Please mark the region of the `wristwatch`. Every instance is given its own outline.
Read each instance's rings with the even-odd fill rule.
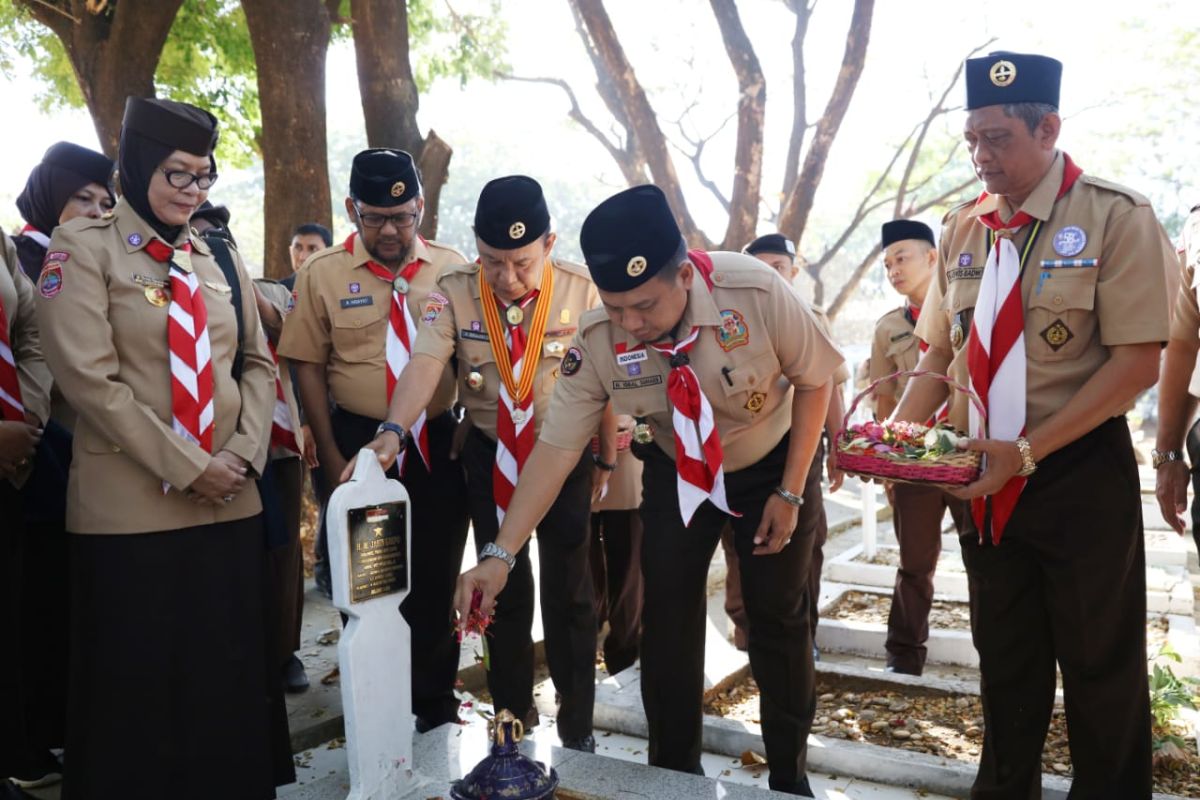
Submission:
[[[384,432],[389,431],[397,435],[399,439],[399,450],[405,450],[408,436],[407,431],[401,426],[395,423],[389,421],[385,421],[378,426],[375,436],[378,436]]]
[[[1173,450],[1161,451],[1157,449],[1151,450],[1152,460],[1152,466],[1156,469],[1169,462],[1180,461],[1184,461],[1184,455],[1182,451],[1178,450]]]
[[[781,486],[778,486],[773,490],[775,494],[794,507],[799,508],[804,505],[804,500],[803,496],[792,493],[788,491]]]
[[[480,562],[489,557],[498,559],[504,562],[508,567],[510,571],[515,568],[515,557],[506,550],[493,542],[489,542],[481,549],[479,559]]]
[[[1020,477],[1027,477],[1036,471],[1037,465],[1033,458],[1031,446],[1025,437],[1019,437],[1015,442],[1020,453],[1021,459],[1021,467],[1017,474]]]

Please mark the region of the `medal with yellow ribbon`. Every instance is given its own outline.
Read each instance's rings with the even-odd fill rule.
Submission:
[[[545,332],[552,302],[553,286],[553,266],[548,259],[544,265],[529,332],[528,343],[522,359],[523,363],[519,380],[514,378],[510,351],[505,342],[504,329],[499,312],[500,300],[485,279],[483,269],[479,268],[478,277],[481,302],[490,345],[500,377],[515,405],[522,405],[530,393],[542,352],[542,342]]]

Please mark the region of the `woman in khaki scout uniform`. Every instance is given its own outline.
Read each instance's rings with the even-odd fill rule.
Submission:
[[[499,551],[494,543],[500,518],[529,448],[543,423],[570,339],[575,333],[582,313],[596,304],[596,292],[583,267],[550,256],[556,239],[540,184],[524,175],[491,180],[479,194],[474,225],[480,262],[445,269],[423,312],[413,356],[398,385],[387,419],[397,427],[371,443],[383,463],[390,464],[431,391],[435,377],[452,357],[457,359],[460,397],[472,427],[461,454],[467,477],[467,493],[477,550],[485,556],[494,552],[513,566],[513,579],[487,632],[491,660],[487,683],[497,709],[507,708],[529,725],[538,723],[533,697],[533,577],[527,548]],[[574,451],[566,485],[556,484],[557,499],[539,524],[539,587],[547,663],[560,701],[557,729],[565,747],[591,751],[596,627],[588,562],[590,501],[594,485],[607,479],[608,472],[595,467],[585,443],[598,428],[594,423]],[[599,459],[609,465],[615,459],[615,442],[602,443]]]
[[[118,155],[124,193],[112,216],[99,220],[73,220],[55,230],[37,286],[38,317],[48,365],[78,414],[68,496],[67,527],[71,537],[71,652],[65,798],[271,798],[276,785],[294,780],[281,693],[275,675],[264,611],[264,551],[259,496],[251,478],[265,463],[273,393],[272,362],[261,337],[246,337],[241,381],[230,375],[237,344],[236,313],[252,331],[260,325],[249,280],[240,266],[242,309],[232,308],[230,288],[202,240],[189,234],[188,221],[215,178],[216,119],[205,111],[167,100],[128,99]]]
[[[48,774],[50,768],[42,765],[49,756],[29,724],[27,704],[32,681],[22,658],[13,657],[25,651],[23,632],[26,611],[23,607],[24,552],[27,542],[22,488],[29,479],[42,435],[42,421],[49,418],[51,378],[43,358],[34,314],[33,287],[21,270],[14,244],[0,231],[0,521],[0,623],[9,638],[6,655],[0,659],[0,800],[17,800],[30,797],[9,781],[10,776],[25,784]]]
[[[297,272],[294,309],[286,316],[278,353],[295,364],[301,401],[316,444],[323,481],[314,480],[325,502],[360,449],[376,435],[386,416],[390,397],[397,392],[395,380],[413,345],[410,325],[417,328],[440,271],[465,259],[454,248],[426,240],[417,233],[424,205],[418,171],[410,154],[401,150],[374,148],[360,152],[353,159],[345,208],[357,230],[341,244],[317,253]],[[431,378],[424,406],[424,445],[413,448],[399,470],[391,470],[388,476],[401,480],[414,501],[411,531],[411,589],[400,608],[412,632],[412,700],[419,733],[458,719],[459,701],[454,691],[460,651],[450,620],[454,576],[461,565],[469,525],[462,468],[453,453],[459,423],[453,410],[457,389],[452,371],[445,366]]]
[[[49,749],[62,747],[66,714],[67,650],[66,634],[68,598],[65,520],[67,481],[71,455],[71,434],[75,415],[57,390],[52,389],[50,418],[46,419],[32,472],[22,488],[25,512],[24,568],[22,574],[22,657],[25,661],[25,709],[37,758],[13,777],[29,788],[59,779],[61,766]],[[16,204],[26,224],[12,239],[24,273],[35,282],[43,264],[50,233],[60,224],[77,217],[98,218],[116,202],[110,185],[114,162],[102,154],[66,141],[51,146],[30,173]]]
[[[842,359],[796,294],[775,274],[743,254],[688,251],[661,189],[642,185],[610,197],[588,215],[581,232],[581,246],[605,308],[586,313],[564,361],[545,425],[497,540],[508,551],[522,547],[611,401],[613,413],[635,416],[635,453],[643,462],[643,634],[641,646],[642,697],[649,725],[649,762],[685,772],[700,772],[707,569],[724,525],[733,524],[749,624],[751,668],[762,691],[762,725],[772,789],[811,797],[806,774],[806,741],[816,704],[807,587],[813,539],[797,527],[801,495],[827,410],[832,376]],[[488,558],[459,578],[455,608],[464,615],[476,590],[486,611],[509,580],[509,569],[499,558]]]
[[[934,575],[941,550],[942,523],[947,509],[961,535],[964,502],[937,487],[900,483],[889,485],[888,497],[894,508],[894,527],[901,554],[894,586],[885,647],[888,669],[898,673],[920,675],[925,664],[928,621],[934,590]],[[893,220],[882,225],[881,241],[887,278],[894,288],[906,298],[905,306],[888,312],[876,322],[872,344],[868,381],[874,382],[898,371],[914,371],[925,346],[913,333],[938,261],[933,231],[925,223],[909,220]],[[876,419],[886,419],[894,409],[909,380],[905,376],[881,383],[874,391]]]
[[[1168,339],[1165,276],[1174,253],[1146,198],[1128,189],[1087,175],[1056,147],[1062,121],[1057,112],[1062,64],[1044,56],[1001,52],[966,61],[967,117],[963,132],[976,170],[986,189],[978,201],[955,208],[946,216],[939,246],[941,263],[916,330],[929,347],[919,365],[981,389],[988,414],[988,436],[959,399],[951,406],[951,419],[958,427],[974,426],[968,448],[984,452],[988,462],[979,481],[951,493],[972,501],[961,543],[971,594],[972,634],[980,659],[985,738],[972,798],[1040,798],[1040,756],[1054,703],[1056,665],[1061,672],[1073,767],[1072,797],[1148,800],[1151,795],[1151,747],[1146,666],[1146,582],[1139,479],[1125,413],[1157,376],[1160,347]],[[910,382],[895,416],[904,420],[926,420],[947,396],[943,383],[918,378]]]
[[[813,550],[807,586],[810,606],[809,623],[814,642],[813,651],[814,659],[819,659],[819,651],[815,643],[819,620],[818,611],[823,563],[823,546],[827,538],[828,529],[821,483],[823,465],[828,471],[830,493],[836,492],[842,485],[844,474],[835,468],[832,459],[826,460],[826,439],[832,441],[842,425],[844,414],[843,389],[850,376],[848,368],[844,363],[836,369],[822,438],[813,457],[802,494],[804,501],[799,513],[799,530],[812,531]],[[720,537],[727,564],[725,611],[735,625],[734,644],[740,650],[748,650],[748,621],[742,596],[736,549],[734,545],[732,528],[728,526]],[[779,273],[791,289],[799,272],[794,244],[781,234],[775,233],[759,237],[744,247],[743,252],[758,259]],[[831,325],[825,312],[817,306],[808,306],[822,333],[832,341]]]
[[[636,663],[641,629],[642,583],[640,555],[643,532],[640,515],[642,466],[630,449],[634,424],[632,416],[612,420],[617,424],[617,459],[611,464],[596,463],[600,468],[613,467],[603,498],[592,501],[590,562],[598,627],[609,626],[602,645],[606,671],[613,676]],[[593,452],[599,454],[600,438],[598,434],[592,441]]]

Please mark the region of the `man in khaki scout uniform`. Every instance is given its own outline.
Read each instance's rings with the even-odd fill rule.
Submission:
[[[21,634],[30,610],[22,608],[23,554],[26,539],[23,500],[20,490],[30,476],[42,435],[43,420],[50,419],[50,374],[43,359],[34,309],[34,287],[22,271],[17,251],[12,241],[0,232],[0,520],[0,624],[18,636],[9,653],[0,660],[0,798],[31,798],[9,781],[9,777],[34,780],[53,772],[62,773],[48,752],[41,751],[24,712],[27,695],[35,681],[24,674],[22,660],[14,655],[22,652]]]
[[[1062,64],[1048,57],[1002,52],[966,61],[967,105],[965,139],[985,191],[978,200],[955,208],[946,216],[939,246],[940,266],[917,325],[917,335],[930,346],[918,366],[970,383],[986,404],[987,426],[959,395],[951,405],[951,421],[972,433],[969,448],[984,453],[987,465],[978,481],[951,493],[972,501],[961,543],[970,585],[973,639],[980,655],[985,738],[972,798],[1040,798],[1041,752],[1054,703],[1056,663],[1061,671],[1074,774],[1071,797],[1148,799],[1151,795],[1150,721],[1146,672],[1146,586],[1139,483],[1125,412],[1157,376],[1160,346],[1168,339],[1165,276],[1173,251],[1146,198],[1128,189],[1084,174],[1056,145],[1062,122],[1057,111]],[[947,397],[945,384],[927,379],[911,380],[895,417],[913,421],[927,420]]]
[[[471,428],[461,453],[467,476],[467,498],[477,548],[484,557],[493,554],[507,562],[514,575],[486,635],[490,656],[488,683],[496,709],[507,708],[530,727],[539,721],[533,701],[533,578],[527,547],[500,550],[494,541],[512,492],[541,426],[569,344],[584,311],[597,304],[596,291],[583,267],[551,256],[556,237],[540,184],[527,176],[508,176],[490,181],[479,194],[474,223],[479,261],[445,269],[423,311],[414,356],[401,379],[388,418],[392,429],[371,444],[385,464],[413,443],[406,441],[434,374],[456,359],[461,397]],[[574,451],[568,481],[555,483],[555,498],[538,522],[539,584],[546,657],[560,703],[556,726],[565,747],[594,752],[592,732],[596,627],[588,560],[590,499],[609,474],[595,465],[587,441],[598,428],[594,423]],[[615,442],[608,436],[596,458],[609,465],[615,460]]]
[[[443,268],[464,260],[456,250],[424,239],[417,234],[423,207],[419,176],[409,153],[381,148],[363,151],[354,158],[345,210],[357,229],[341,245],[316,253],[297,274],[292,312],[285,319],[278,352],[295,363],[301,400],[330,491],[359,449],[372,440],[385,416],[402,359],[409,358],[417,324],[435,293],[435,278]],[[403,464],[398,475],[413,499],[411,591],[401,607],[412,632],[413,706],[420,731],[457,719],[459,702],[454,693],[459,649],[449,623],[454,574],[460,564],[468,526],[461,466],[450,455],[458,423],[451,409],[455,400],[454,376],[448,368],[431,375],[422,412],[422,443]]]
[[[820,659],[815,639],[819,620],[818,613],[824,545],[828,530],[821,485],[822,464],[826,462],[826,439],[832,442],[841,427],[844,415],[842,391],[850,376],[848,368],[843,362],[835,371],[823,436],[814,455],[802,495],[805,501],[800,511],[799,529],[813,531],[813,549],[808,586],[810,605],[809,621],[814,641],[814,659]],[[749,645],[748,622],[742,597],[736,550],[733,543],[732,529],[727,527],[721,538],[727,565],[725,610],[735,626],[734,643],[739,650],[745,651]],[[756,258],[779,273],[794,290],[794,281],[799,272],[794,244],[780,233],[759,236],[743,248],[743,252]],[[832,341],[832,333],[829,319],[823,310],[810,304],[809,308],[822,332]],[[839,490],[845,475],[837,470],[831,457],[827,464],[831,493]]]
[[[925,662],[928,621],[934,589],[933,579],[941,549],[942,521],[948,508],[961,535],[964,502],[937,487],[895,482],[889,489],[889,499],[894,509],[894,528],[901,552],[894,588],[885,646],[889,671],[920,676]],[[926,346],[913,333],[937,265],[937,251],[932,229],[918,221],[900,219],[882,224],[881,239],[887,278],[897,292],[904,296],[906,304],[885,314],[875,324],[868,380],[874,382],[897,372],[914,370]],[[893,412],[909,378],[902,376],[879,384],[874,392],[876,419],[885,419]]]
[[[1192,463],[1191,478],[1194,495],[1200,497],[1200,436],[1200,420],[1188,427],[1195,416],[1200,389],[1200,369],[1197,364],[1197,353],[1200,349],[1200,280],[1196,277],[1200,263],[1200,205],[1192,208],[1186,221],[1179,241],[1178,254],[1181,278],[1173,300],[1174,311],[1158,389],[1159,403],[1159,426],[1153,460],[1157,475],[1157,496],[1164,519],[1181,535],[1185,534],[1189,474],[1188,461]],[[1200,548],[1200,504],[1192,503],[1192,534]],[[1187,459],[1184,459],[1183,448],[1186,430]]]
[[[590,213],[581,230],[581,246],[605,307],[586,314],[564,362],[546,423],[497,540],[508,551],[521,548],[611,401],[613,412],[635,417],[636,455],[643,460],[643,567],[645,587],[641,660],[642,696],[649,723],[649,763],[680,771],[700,773],[706,578],[708,566],[724,525],[733,524],[750,631],[749,660],[762,694],[762,725],[772,789],[812,796],[805,772],[807,738],[815,706],[807,582],[813,542],[797,525],[802,492],[827,409],[832,375],[843,359],[815,323],[805,305],[775,273],[743,254],[688,251],[663,193],[655,186],[638,186],[609,198]],[[500,558],[487,558],[459,579],[455,608],[465,614],[474,591],[481,591],[486,611],[509,580],[509,568]]]

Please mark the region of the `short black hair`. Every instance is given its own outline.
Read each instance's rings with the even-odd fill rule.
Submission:
[[[317,223],[305,223],[297,227],[292,234],[292,238],[302,235],[319,235],[326,247],[332,246],[332,235],[329,229],[324,226]]]

